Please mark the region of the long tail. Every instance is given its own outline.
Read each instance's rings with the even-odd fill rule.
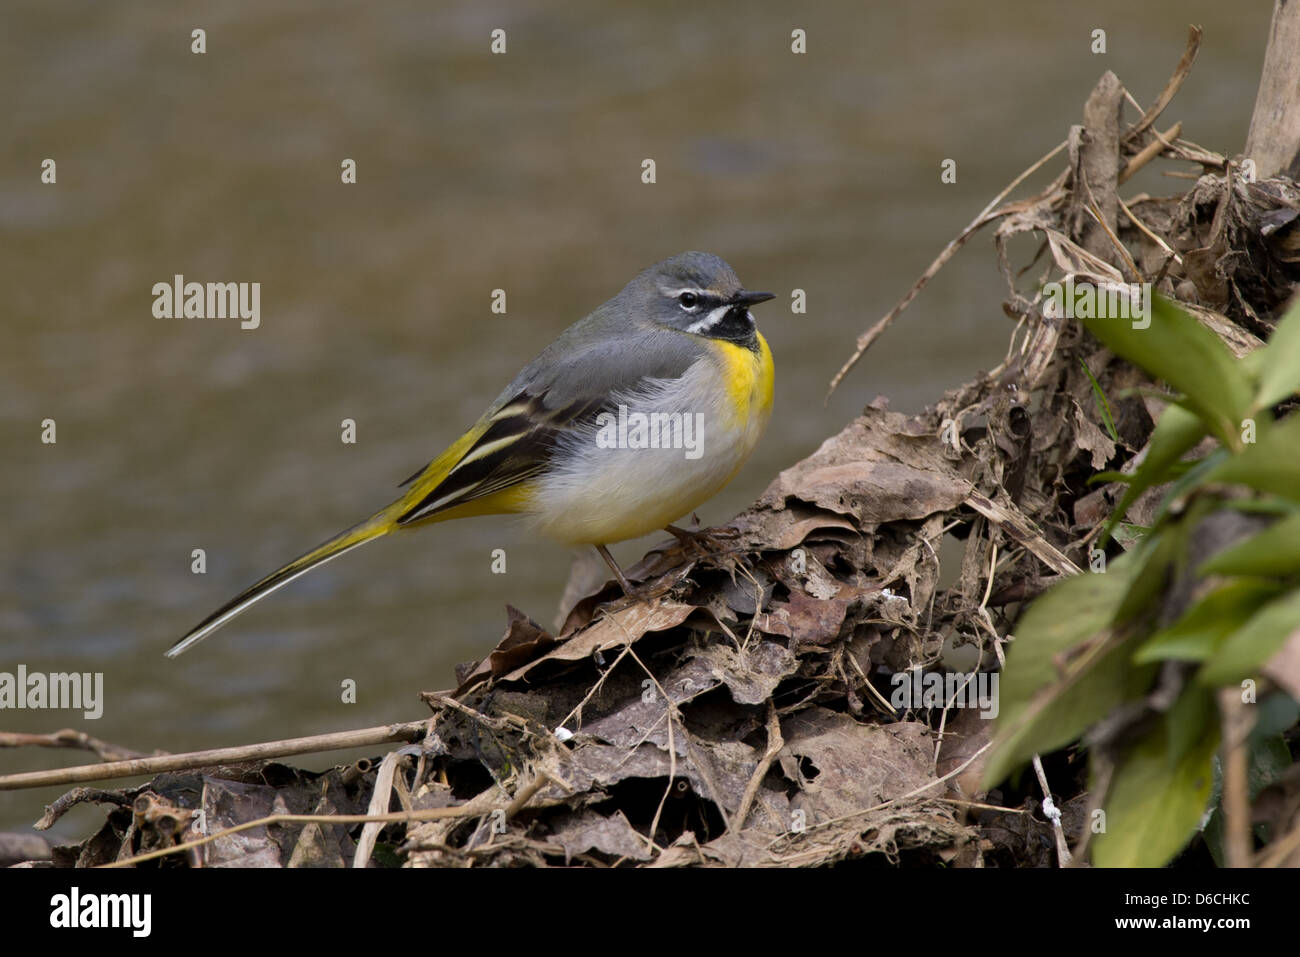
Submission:
[[[255,603],[308,571],[397,528],[395,503],[355,526],[346,530],[277,570],[246,589],[202,621],[166,651],[166,657],[175,658],[204,639]]]
[[[457,517],[520,511],[523,500],[519,485],[533,473],[527,470],[506,471],[504,476],[488,470],[486,474],[463,476],[457,469],[466,464],[478,467],[493,460],[485,454],[470,455],[482,437],[493,439],[498,447],[503,440],[488,428],[500,418],[514,426],[519,407],[514,403],[501,412],[492,409],[478,423],[419,472],[400,485],[408,488],[397,500],[359,524],[344,531],[255,583],[214,612],[168,649],[165,656],[174,658],[191,648],[258,601],[308,571],[367,542],[403,527],[440,522]],[[528,432],[509,436],[514,440]],[[449,489],[445,483],[450,479],[454,487]],[[508,446],[498,454],[510,452]]]

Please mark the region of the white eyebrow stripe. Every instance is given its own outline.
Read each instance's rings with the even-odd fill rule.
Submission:
[[[732,305],[724,305],[715,308],[706,315],[686,328],[686,332],[698,334],[706,332],[718,324],[733,307]]]

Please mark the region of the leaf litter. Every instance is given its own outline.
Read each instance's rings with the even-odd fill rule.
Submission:
[[[1019,177],[951,242],[893,311],[862,335],[832,389],[956,251],[987,226],[1008,288],[1003,310],[1014,324],[1005,361],[913,417],[894,412],[879,398],[805,460],[779,474],[754,505],[698,547],[673,541],[627,570],[641,597],[626,600],[612,582],[585,589],[576,569],[562,622],[549,630],[511,607],[504,637],[486,658],[458,669],[456,691],[423,694],[432,711],[423,741],[372,760],[316,774],[269,763],[161,775],[145,786],[113,792],[79,789],[62,799],[56,815],[84,799],[110,807],[104,827],[81,844],[55,849],[55,865],[101,865],[186,842],[208,841],[161,858],[163,866],[813,866],[868,859],[907,865],[1036,866],[1052,863],[1052,834],[1031,781],[984,794],[977,783],[992,724],[974,708],[893,704],[895,674],[996,671],[1023,603],[1087,565],[1090,545],[1123,486],[1087,484],[1100,469],[1130,470],[1142,459],[1161,402],[1155,384],[1105,350],[1075,322],[1046,307],[1041,285],[1055,277],[1105,284],[1147,282],[1194,314],[1240,356],[1261,344],[1300,273],[1300,190],[1285,175],[1251,182],[1233,161],[1181,137],[1181,122],[1160,133],[1157,122],[1191,68],[1201,37],[1192,27],[1185,54],[1154,104],[1125,125],[1124,105],[1138,106],[1112,72],[1103,75],[1062,144]],[[1088,800],[1078,763],[1065,751],[1048,761],[1070,840],[1081,835]],[[1121,197],[1119,185],[1156,160],[1197,171],[1182,195]],[[372,823],[274,822],[210,839],[224,829],[287,814],[363,814],[367,810],[403,819]],[[1059,156],[1064,168],[1037,194],[1009,202],[1006,196]],[[1033,261],[1013,269],[1010,242],[1021,235],[1039,238]],[[1132,503],[1127,521],[1146,524],[1160,489]]]

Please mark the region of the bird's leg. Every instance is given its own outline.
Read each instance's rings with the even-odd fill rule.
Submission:
[[[648,581],[635,586],[630,583],[608,549],[602,545],[596,545],[595,548],[610,568],[623,591],[625,597],[617,601],[617,607],[621,608],[632,602],[651,601],[669,593],[677,582],[670,578]]]
[[[623,590],[624,594],[629,597],[634,597],[635,590],[628,581],[612,555],[605,546],[597,544],[595,548],[609,567]]]

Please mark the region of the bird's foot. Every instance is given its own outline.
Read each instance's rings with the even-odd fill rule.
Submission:
[[[683,553],[692,558],[708,558],[720,553],[735,552],[735,541],[740,537],[740,531],[734,527],[726,526],[685,529],[668,524],[664,529],[676,538]]]

